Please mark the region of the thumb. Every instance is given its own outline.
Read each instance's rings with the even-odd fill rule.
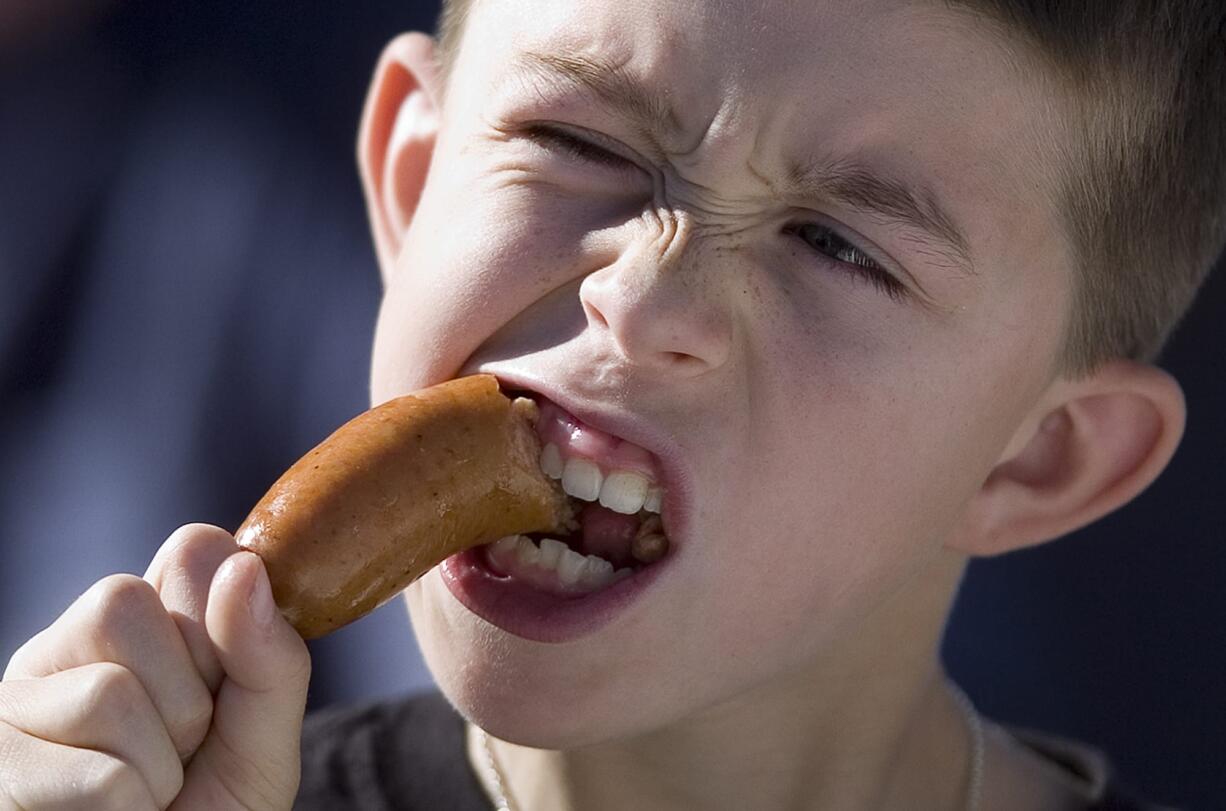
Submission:
[[[184,786],[174,807],[186,809],[207,808],[290,809],[298,789],[300,770],[300,738],[310,672],[310,658],[304,642],[280,614],[274,602],[264,565],[253,553],[243,551],[231,555],[219,567],[210,588],[204,623],[226,676],[216,695],[211,729],[184,774]]]

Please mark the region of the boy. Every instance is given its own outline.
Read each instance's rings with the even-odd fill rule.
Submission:
[[[22,807],[287,808],[298,795],[302,807],[585,809],[1039,809],[1109,807],[1111,789],[978,716],[941,671],[936,648],[966,560],[1056,538],[1126,503],[1160,474],[1183,432],[1184,406],[1178,383],[1150,363],[1223,244],[1226,162],[1221,155],[1225,13],[1213,1],[1036,3],[1001,0],[735,3],[472,0],[450,6],[440,45],[411,34],[390,45],[375,75],[358,150],[385,288],[371,365],[373,402],[475,371],[497,373],[505,389],[531,392],[567,430],[558,447],[564,485],[592,502],[630,457],[660,486],[669,555],[615,585],[576,590],[535,553],[484,552],[443,563],[406,592],[424,658],[465,728],[427,699],[301,724],[310,661],[303,645],[274,610],[261,564],[218,528],[187,526],[165,543],[143,578],[107,577],[12,658],[0,694],[0,797]],[[593,506],[590,545],[612,518]]]

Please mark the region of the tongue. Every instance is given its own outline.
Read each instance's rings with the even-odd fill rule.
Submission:
[[[579,516],[583,541],[583,553],[598,555],[610,561],[617,567],[633,565],[634,560],[631,554],[631,546],[641,522],[636,515],[628,515],[616,512],[598,504],[588,503],[582,509]]]

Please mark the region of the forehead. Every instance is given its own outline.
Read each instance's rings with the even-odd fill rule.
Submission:
[[[560,106],[567,96],[567,83],[517,81],[526,55],[549,54],[617,67],[620,74],[650,93],[662,123],[657,134],[671,158],[705,172],[704,180],[769,182],[791,176],[806,165],[850,160],[875,167],[911,187],[927,191],[967,237],[975,263],[994,262],[1002,251],[1043,246],[1064,256],[1067,250],[1050,237],[1061,232],[1055,197],[1060,167],[1051,146],[1054,116],[1045,77],[1015,60],[997,32],[935,2],[783,0],[478,0],[468,32],[484,66],[476,75],[488,93],[545,95],[556,90]]]

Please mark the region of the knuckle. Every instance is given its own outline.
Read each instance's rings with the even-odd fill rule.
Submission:
[[[172,535],[181,536],[185,539],[205,538],[215,540],[223,540],[228,539],[232,544],[233,536],[223,528],[211,524],[200,522],[194,522],[180,526]]]
[[[4,680],[41,676],[70,667],[84,655],[80,647],[83,632],[90,638],[87,649],[97,644],[108,645],[126,638],[135,638],[151,625],[152,612],[162,611],[158,595],[149,583],[134,575],[119,574],[106,577],[96,582],[53,624],[25,642],[11,657],[4,672]]]
[[[7,664],[2,679],[6,681],[23,677],[29,670],[27,663],[31,656],[31,652],[44,632],[40,632],[20,646],[13,654]]]
[[[106,577],[94,584],[86,594],[89,605],[90,615],[95,623],[104,627],[111,627],[137,623],[152,610],[160,610],[160,601],[156,592],[150,584],[141,578],[130,574],[117,574]]]
[[[223,529],[209,524],[199,523],[191,523],[180,527],[169,537],[163,547],[164,553],[177,560],[180,564],[198,562],[215,558],[219,548],[227,550],[236,546],[234,537]]]
[[[125,809],[145,811],[156,807],[150,793],[138,771],[127,763],[115,757],[99,753],[98,757],[91,758],[82,780],[84,791],[90,807],[105,811]]]
[[[203,578],[202,585],[206,590],[212,575],[227,556],[238,549],[233,537],[214,527],[207,527],[211,532],[200,531],[185,535],[165,560],[165,567],[168,572],[175,572],[188,576],[189,581],[193,574]],[[207,525],[191,525],[202,527]]]
[[[98,662],[82,668],[78,706],[85,715],[99,723],[106,723],[108,719],[115,724],[147,710],[149,699],[138,678],[126,667],[110,662]]]
[[[63,747],[52,757],[48,757],[47,744],[0,721],[0,808],[49,808],[87,811],[146,811],[157,807],[145,782],[138,770],[126,762],[108,753],[86,749]]]

